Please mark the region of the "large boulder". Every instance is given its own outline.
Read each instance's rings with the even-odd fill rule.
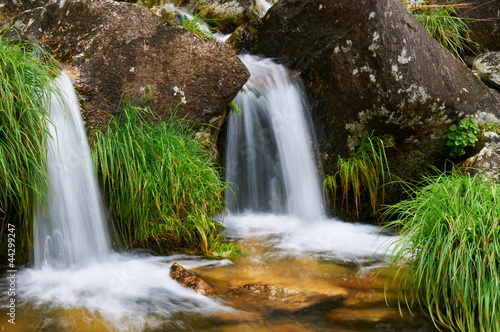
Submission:
[[[88,1],[84,0],[67,0],[22,12],[12,21],[24,37],[33,40],[42,40],[43,44],[66,68],[74,80],[76,89],[80,95],[87,122],[93,125],[107,121],[110,114],[116,114],[124,97],[133,99],[148,98],[148,105],[167,117],[175,112],[177,117],[192,120],[197,123],[210,124],[209,128],[219,127],[224,119],[227,105],[234,97],[248,78],[248,71],[230,47],[216,40],[200,38],[184,28],[170,26],[148,9],[137,5],[103,0]]]
[[[243,39],[232,41],[239,47],[250,52],[278,59],[297,72],[304,81],[310,101],[312,115],[325,172],[331,174],[335,169],[338,156],[346,157],[357,146],[364,131],[372,131],[392,142],[394,147],[388,151],[389,160],[395,175],[405,180],[411,180],[426,171],[428,165],[442,166],[449,155],[444,143],[447,128],[466,116],[472,116],[479,111],[500,114],[500,99],[498,93],[491,91],[474,76],[468,68],[432,38],[401,2],[394,0],[361,0],[357,1],[341,0],[327,2],[323,0],[282,0],[272,7],[261,21],[253,24],[248,31],[238,33]]]

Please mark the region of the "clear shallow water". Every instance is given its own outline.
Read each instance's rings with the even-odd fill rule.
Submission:
[[[13,328],[7,323],[4,308],[0,309],[0,326],[9,331],[255,331],[404,331],[413,332],[436,331],[420,314],[413,316],[403,309],[404,317],[400,316],[396,301],[399,296],[389,289],[384,295],[385,274],[382,261],[376,260],[369,248],[376,249],[385,242],[373,232],[376,227],[363,225],[333,225],[346,229],[340,231],[339,240],[345,240],[333,245],[326,237],[322,240],[318,233],[326,234],[333,229],[320,222],[308,231],[313,237],[312,242],[304,243],[302,236],[308,237],[306,228],[300,226],[300,221],[273,215],[246,215],[227,218],[228,231],[247,254],[232,262],[227,260],[216,261],[184,255],[158,256],[123,254],[111,254],[107,260],[91,262],[84,267],[64,270],[45,267],[41,269],[23,268],[17,275],[17,325]],[[175,261],[201,275],[216,291],[216,296],[206,297],[184,288],[169,277],[169,267]]]

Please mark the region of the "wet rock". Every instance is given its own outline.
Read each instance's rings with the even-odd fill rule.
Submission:
[[[371,131],[393,143],[394,147],[387,151],[393,174],[404,180],[411,180],[428,171],[428,165],[443,166],[449,155],[444,143],[447,128],[465,116],[481,111],[500,115],[500,96],[486,87],[478,80],[464,64],[454,58],[449,51],[432,38],[399,0],[363,0],[354,2],[346,0],[327,2],[323,0],[282,0],[272,7],[258,25],[256,33],[249,34],[250,40],[235,43],[251,52],[278,59],[297,72],[304,81],[310,102],[312,116],[318,141],[318,149],[322,158],[325,173],[332,174],[335,170],[338,156],[347,157],[358,145],[364,131]],[[386,198],[396,200],[400,198],[400,193],[389,194]]]
[[[264,11],[261,2],[254,0],[195,0],[194,5],[195,11],[200,12],[203,19],[208,19],[210,24],[218,29],[221,33],[231,33],[239,26],[259,18]]]
[[[469,20],[469,26],[472,30],[471,39],[479,45],[482,50],[489,51],[500,51],[500,1],[484,0],[447,0],[448,3],[463,5],[457,7],[457,12],[463,17]]]
[[[194,273],[188,270],[181,265],[177,263],[173,263],[170,269],[170,276],[184,287],[192,289],[196,292],[203,295],[212,295],[215,293],[214,289],[203,280]]]
[[[170,26],[148,9],[137,5],[103,0],[90,1],[80,0],[68,0],[23,12],[14,19],[14,24],[26,39],[44,41],[44,45],[70,72],[81,99],[87,124],[96,125],[107,121],[111,114],[116,114],[125,92],[131,100],[147,99],[147,104],[167,118],[174,113],[179,119],[184,117],[197,123],[210,124],[209,136],[213,136],[224,120],[227,105],[234,97],[246,81],[249,75],[247,70],[230,47],[218,41],[201,39],[186,29]]]
[[[489,52],[480,55],[474,59],[473,64],[473,69],[477,71],[478,75],[485,84],[493,88],[500,90],[500,52]]]

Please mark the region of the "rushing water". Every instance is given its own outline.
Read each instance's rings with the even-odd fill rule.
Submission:
[[[238,237],[254,236],[256,232],[278,235],[273,240],[275,247],[288,250],[296,254],[310,254],[330,259],[357,261],[383,256],[389,238],[379,234],[379,229],[371,225],[351,224],[325,217],[321,188],[318,174],[320,168],[312,148],[314,137],[308,113],[307,100],[302,85],[297,80],[293,79],[287,69],[271,60],[250,55],[242,55],[241,59],[249,69],[252,76],[235,99],[242,110],[241,116],[233,112],[230,116],[228,126],[226,160],[226,179],[232,186],[226,193],[228,215],[225,222],[229,229],[227,234]]]
[[[110,254],[109,240],[101,201],[91,158],[91,154],[79,108],[78,100],[71,81],[64,71],[54,82],[50,102],[50,117],[48,147],[48,158],[47,163],[49,178],[46,202],[41,202],[35,222],[35,241],[34,254],[36,267],[40,268],[44,265],[62,268],[68,268],[72,266],[80,266],[92,260],[98,260]]]
[[[317,166],[311,146],[314,141],[307,115],[307,105],[299,82],[293,81],[285,68],[267,59],[243,56],[243,60],[250,69],[252,77],[237,98],[242,110],[242,116],[231,115],[228,137],[228,178],[235,186],[226,193],[229,213],[224,221],[229,236],[237,240],[247,254],[234,262],[223,260],[216,261],[190,256],[159,257],[141,254],[119,254],[111,251],[102,211],[93,173],[76,97],[65,73],[54,82],[63,99],[52,97],[51,114],[54,124],[49,158],[50,188],[47,208],[41,208],[37,222],[36,268],[23,268],[16,274],[16,295],[17,325],[8,325],[4,307],[0,308],[0,328],[15,331],[59,330],[64,331],[303,331],[435,331],[422,317],[400,317],[395,302],[397,295],[390,291],[384,294],[384,275],[374,275],[391,239],[379,234],[378,228],[371,225],[351,224],[325,217]],[[181,286],[169,277],[169,266],[175,261],[202,274],[218,293],[216,297],[205,297]],[[386,294],[393,307],[387,309]]]
[[[252,75],[235,99],[242,111],[241,115],[232,113],[229,119],[226,161],[226,178],[232,186],[226,193],[227,206],[230,212],[241,212],[250,211],[259,212],[282,213],[303,219],[316,220],[323,216],[322,196],[313,152],[311,146],[313,139],[307,114],[304,94],[299,82],[292,80],[287,70],[271,60],[244,54],[241,58]]]
[[[69,77],[63,72],[54,82],[49,108],[50,120],[50,137],[48,141],[48,166],[49,178],[47,200],[42,202],[36,219],[34,268],[24,268],[16,274],[15,292],[19,321],[25,321],[20,330],[38,330],[42,325],[51,330],[62,328],[68,323],[67,313],[77,310],[78,315],[87,319],[101,321],[104,330],[113,329],[133,331],[177,325],[171,317],[180,313],[192,313],[201,314],[232,311],[217,300],[205,297],[181,286],[169,277],[169,267],[175,261],[182,262],[187,268],[203,265],[225,265],[228,261],[213,262],[195,257],[176,256],[160,257],[112,253],[111,247],[98,188],[76,94]],[[10,329],[16,326],[6,325],[1,321],[0,331],[5,327]],[[2,301],[10,301],[5,297],[7,292],[2,292]],[[87,325],[83,330],[94,330]]]

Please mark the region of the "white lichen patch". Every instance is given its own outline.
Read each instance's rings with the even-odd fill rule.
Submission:
[[[403,47],[403,49],[400,55],[398,55],[398,62],[402,64],[406,64],[410,62],[411,60],[411,56],[408,56],[407,51],[405,47]]]
[[[334,53],[339,53],[340,51],[340,47],[337,45],[334,49]]]
[[[396,63],[391,66],[391,73],[394,77],[396,81],[398,81],[402,79],[402,75],[399,74],[399,69]]]
[[[374,18],[375,18],[375,12],[371,12],[369,15],[368,19],[370,20]]]
[[[376,78],[375,75],[371,74],[369,74],[370,81],[375,83],[376,82]]]
[[[366,66],[361,67],[361,72],[363,72],[372,73],[373,71],[370,67],[365,65]]]
[[[354,68],[352,74],[355,75],[356,75],[360,72],[359,71],[356,67],[355,70]]]
[[[180,87],[174,86],[173,88],[174,92],[174,96],[175,96],[179,95],[181,98],[180,103],[182,104],[186,104],[187,102],[186,100],[184,91],[179,88]]]
[[[346,46],[342,46],[341,49],[344,53],[350,51],[350,50],[352,46],[352,41],[350,40],[346,40]]]
[[[367,48],[373,53],[374,58],[375,57],[377,56],[377,53],[376,53],[380,46],[379,45],[377,42],[380,38],[380,36],[378,32],[376,30],[373,35],[372,41],[374,42]]]
[[[403,90],[398,90],[398,93],[401,93],[403,91],[407,93],[408,95],[407,101],[411,104],[412,103],[422,103],[430,99],[430,95],[427,93],[424,87],[416,85],[417,84],[411,84],[407,89]]]
[[[319,6],[319,10],[321,11],[324,7],[321,3]]]

